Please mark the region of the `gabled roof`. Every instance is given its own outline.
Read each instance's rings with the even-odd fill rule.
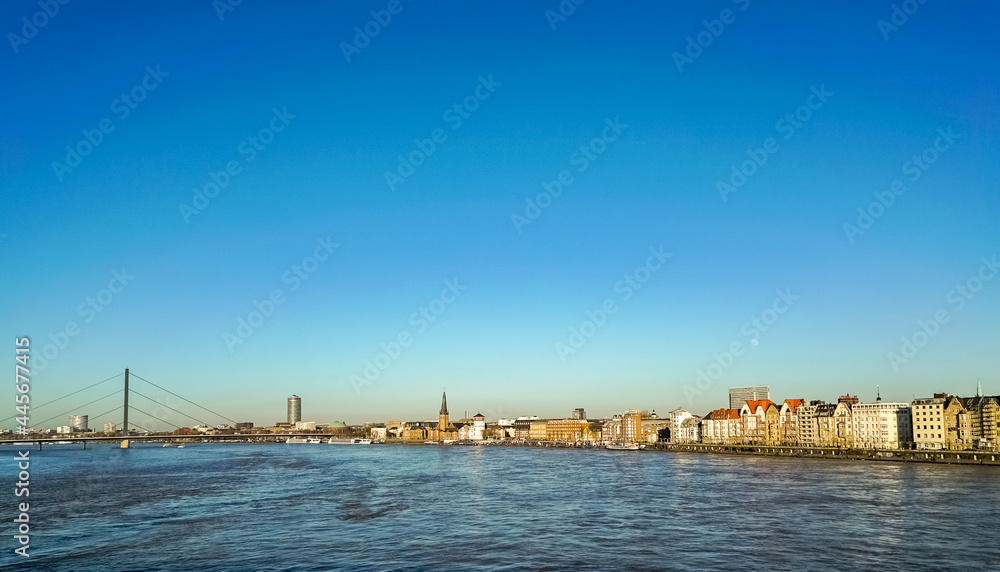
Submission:
[[[778,407],[770,399],[766,399],[764,400],[758,400],[746,401],[745,403],[749,408],[751,413],[755,413],[759,407],[766,411],[770,406]]]
[[[785,399],[783,405],[787,406],[793,413],[799,407],[805,404],[805,400],[801,399]]]

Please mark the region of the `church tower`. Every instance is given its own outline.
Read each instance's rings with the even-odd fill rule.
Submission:
[[[442,398],[442,403],[441,408],[439,412],[439,421],[438,430],[443,431],[447,429],[450,425],[449,420],[449,415],[447,407],[446,395],[443,391]]]

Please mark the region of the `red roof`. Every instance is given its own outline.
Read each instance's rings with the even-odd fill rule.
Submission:
[[[745,402],[749,407],[752,413],[756,412],[757,408],[760,407],[766,411],[770,405],[774,405],[777,407],[771,400],[767,399],[768,400],[759,400],[747,401]]]
[[[801,399],[787,399],[783,401],[789,408],[793,412],[800,406],[804,405],[805,400]]]
[[[734,419],[739,419],[739,409],[731,409],[721,408],[723,409],[718,409],[711,412],[704,417],[707,419],[713,420]]]

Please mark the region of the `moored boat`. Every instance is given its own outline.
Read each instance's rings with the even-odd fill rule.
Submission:
[[[369,445],[373,442],[371,439],[359,438],[339,438],[331,437],[327,442],[328,444],[343,445]]]
[[[616,443],[609,443],[606,445],[606,449],[611,450],[639,450],[640,447],[639,444],[630,442],[618,442]]]

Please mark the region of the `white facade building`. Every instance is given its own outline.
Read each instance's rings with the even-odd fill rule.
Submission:
[[[868,449],[897,449],[908,447],[913,441],[910,403],[887,403],[878,400],[874,403],[856,403],[851,406],[854,447]]]
[[[915,399],[912,403],[912,423],[915,445],[917,449],[928,450],[939,450],[945,448],[948,427],[944,417],[945,397]]]

